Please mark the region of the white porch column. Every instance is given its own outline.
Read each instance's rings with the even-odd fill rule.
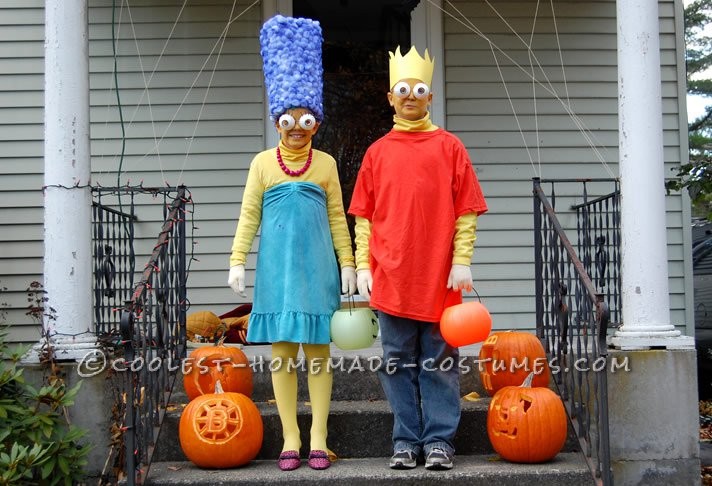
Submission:
[[[44,266],[45,309],[54,317],[45,317],[45,328],[51,337],[58,359],[73,359],[86,355],[86,349],[96,341],[93,331],[91,262],[91,205],[90,174],[88,14],[87,0],[46,0],[45,5],[45,114]]]
[[[639,349],[653,346],[678,347],[694,346],[693,338],[681,335],[670,322],[666,228],[661,88],[658,7],[657,1],[643,0],[617,0],[618,46],[619,134],[621,193],[622,316],[624,325],[612,337],[612,344],[621,349]]]

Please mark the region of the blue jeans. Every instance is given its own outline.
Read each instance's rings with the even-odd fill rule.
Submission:
[[[460,404],[459,351],[445,342],[439,331],[439,323],[424,322],[395,316],[378,311],[383,351],[383,363],[379,371],[379,377],[387,399],[394,414],[393,441],[394,450],[409,450],[418,455],[423,451],[426,455],[437,446],[454,456],[454,445],[453,440],[459,424],[461,409]]]

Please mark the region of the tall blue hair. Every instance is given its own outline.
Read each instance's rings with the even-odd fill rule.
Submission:
[[[308,108],[319,122],[323,120],[323,103],[322,30],[318,21],[305,18],[296,18],[277,15],[265,21],[260,32],[261,55],[263,59],[263,68],[269,104],[270,118],[274,121],[288,109],[299,107]]]

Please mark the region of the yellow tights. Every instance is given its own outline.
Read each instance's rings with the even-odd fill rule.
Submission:
[[[275,397],[282,426],[284,443],[282,451],[294,450],[299,451],[301,446],[300,433],[297,421],[297,369],[296,365],[299,348],[299,343],[283,342],[272,343],[272,358],[273,362],[272,381]],[[301,344],[305,356],[309,395],[311,404],[312,416],[312,424],[310,434],[310,450],[320,450],[327,451],[326,441],[327,435],[327,423],[330,406],[333,376],[328,364],[330,356],[330,348],[328,344]],[[290,359],[293,365],[289,367]]]

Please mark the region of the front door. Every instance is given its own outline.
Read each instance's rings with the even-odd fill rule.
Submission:
[[[324,81],[324,121],[314,141],[314,147],[331,154],[337,161],[344,199],[344,206],[348,208],[359,167],[364,153],[370,144],[390,130],[393,124],[393,112],[387,101],[386,94],[388,90],[388,51],[392,51],[399,45],[409,49],[411,41],[411,12],[418,2],[398,0],[293,0],[293,16],[311,18],[320,22],[324,36],[323,53]],[[353,228],[353,222],[349,219],[349,226]]]

